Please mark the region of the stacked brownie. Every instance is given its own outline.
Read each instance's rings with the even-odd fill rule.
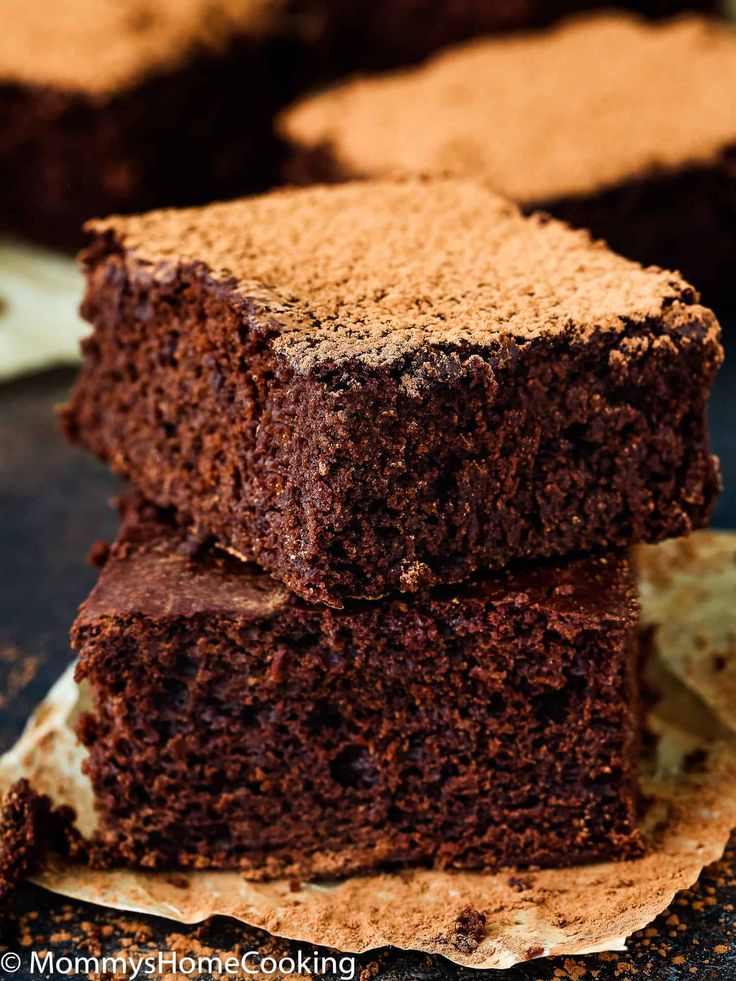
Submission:
[[[570,20],[553,29],[507,38],[488,38],[442,52],[416,69],[351,81],[306,99],[285,113],[280,125],[293,150],[288,174],[297,182],[425,174],[453,175],[479,180],[518,203],[526,213],[542,209],[607,241],[613,249],[641,262],[679,270],[710,299],[731,301],[736,265],[736,37],[730,25],[692,15],[657,24],[630,15],[608,13]]]
[[[640,731],[636,629],[638,611],[628,545],[680,535],[705,524],[718,489],[717,465],[708,449],[704,409],[721,354],[717,321],[679,275],[637,266],[554,220],[522,213],[481,185],[456,180],[407,180],[288,190],[221,205],[95,221],[84,261],[88,284],[82,312],[93,325],[80,378],[62,415],[65,431],[135,485],[123,508],[123,526],[72,632],[94,705],[79,725],[100,817],[100,842],[112,860],[154,867],[237,867],[254,878],[330,876],[410,865],[481,869],[505,865],[546,865],[631,857],[643,848],[637,829],[637,759]]]

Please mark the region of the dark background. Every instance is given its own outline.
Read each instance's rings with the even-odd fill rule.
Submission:
[[[116,521],[107,503],[116,492],[118,483],[98,462],[64,444],[55,427],[53,407],[63,401],[74,374],[66,368],[0,385],[0,687],[0,752],[13,745],[33,707],[41,700],[71,658],[66,636],[76,608],[94,583],[95,573],[84,561],[94,540],[113,537]],[[431,979],[527,981],[617,981],[636,978],[665,981],[693,978],[708,981],[736,981],[736,838],[724,861],[706,871],[697,887],[679,896],[669,911],[646,930],[632,938],[627,953],[536,961],[504,973],[460,970],[438,958],[387,951],[359,958],[364,981],[423,981]],[[6,948],[19,952],[27,964],[30,947],[79,954],[120,953],[123,945],[132,943],[137,951],[175,948],[182,955],[195,951],[231,953],[235,948],[271,950],[275,941],[232,921],[217,919],[193,929],[150,917],[120,914],[55,897],[29,885],[18,897],[19,924],[2,939]],[[735,357],[722,368],[712,400],[710,416],[713,447],[721,458],[725,489],[713,518],[714,527],[736,528],[736,433],[732,422],[736,413],[736,317],[723,318],[726,349],[732,348]],[[25,968],[11,975],[0,968],[0,980],[32,978]]]

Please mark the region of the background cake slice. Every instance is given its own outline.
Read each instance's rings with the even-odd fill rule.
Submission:
[[[223,205],[96,222],[85,262],[88,286],[82,314],[94,324],[80,379],[62,416],[68,436],[93,450],[157,504],[173,507],[244,559],[253,559],[302,596],[338,605],[348,597],[370,598],[464,579],[476,569],[505,567],[510,561],[609,549],[684,534],[706,522],[718,485],[717,467],[708,450],[705,413],[708,391],[721,358],[717,321],[677,275],[642,269],[552,220],[522,217],[515,207],[474,183],[408,181],[286,191]]]
[[[90,686],[93,708],[80,722],[80,735],[91,752],[86,765],[100,815],[99,845],[110,863],[157,867],[240,867],[252,878],[336,876],[371,869],[418,865],[477,869],[506,864],[554,865],[634,856],[642,849],[636,826],[636,784],[639,714],[635,626],[638,610],[628,560],[614,556],[539,567],[444,592],[335,610],[303,602],[264,573],[212,550],[193,554],[184,534],[158,514],[139,509],[128,515],[126,525],[72,631],[80,659],[78,673]]]
[[[679,270],[710,298],[730,299],[736,267],[736,183],[733,176],[736,141],[736,36],[730,25],[693,16],[657,24],[625,14],[600,14],[567,21],[554,29],[506,39],[483,39],[442,53],[414,70],[350,81],[327,92],[311,96],[282,116],[281,130],[294,146],[290,177],[304,183],[350,177],[434,173],[477,178],[519,203],[526,212],[542,208],[605,239],[614,249],[640,261]]]
[[[113,211],[127,212],[165,204],[191,204],[267,186],[275,176],[276,144],[271,131],[274,111],[295,95],[295,51],[282,0],[72,0],[51,3],[3,0],[0,39],[0,230],[54,246],[73,247],[82,243],[81,224],[88,218]]]
[[[518,30],[551,23],[558,19],[592,8],[612,6],[607,0],[297,0],[291,4],[309,24],[313,53],[320,63],[314,67],[316,76],[347,74],[360,69],[386,69],[418,60],[445,46],[476,36]],[[620,0],[614,6],[630,8],[650,16],[663,16],[696,9],[715,13],[720,6],[718,0]]]

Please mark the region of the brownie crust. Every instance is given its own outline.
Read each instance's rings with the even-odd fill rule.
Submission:
[[[677,271],[688,281],[696,284],[705,301],[723,309],[731,309],[734,303],[732,283],[736,266],[736,182],[734,178],[736,148],[735,144],[725,147],[717,159],[704,166],[686,166],[676,172],[633,176],[604,191],[540,200],[520,205],[525,214],[547,213],[575,228],[584,228],[615,251],[646,266],[652,265]],[[298,186],[366,179],[367,175],[345,166],[331,144],[323,143],[316,146],[292,148],[285,158],[284,172],[288,183]]]
[[[708,449],[705,416],[706,395],[721,357],[717,322],[678,277],[638,268],[552,221],[522,219],[515,209],[476,185],[451,182],[370,184],[278,193],[235,204],[98,224],[86,259],[88,287],[82,313],[96,328],[85,344],[85,366],[61,420],[68,437],[89,447],[160,506],[173,507],[240,557],[257,562],[302,596],[338,606],[349,597],[369,598],[462,580],[479,568],[502,568],[513,560],[598,551],[680,535],[705,524],[718,488],[718,468]]]
[[[185,533],[161,515],[139,509],[130,517],[72,631],[80,656],[78,676],[90,685],[93,708],[80,722],[79,734],[91,752],[86,763],[101,821],[94,852],[111,862],[147,867],[239,868],[252,878],[333,876],[406,866],[483,869],[509,864],[561,864],[630,857],[642,851],[636,824],[636,763],[639,727],[635,596],[627,559],[612,556],[536,568],[447,591],[333,610],[302,601],[262,572],[202,546],[194,553]]]

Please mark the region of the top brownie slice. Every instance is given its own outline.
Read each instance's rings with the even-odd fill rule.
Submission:
[[[240,202],[93,222],[94,240],[84,256],[88,287],[82,313],[94,326],[79,381],[61,418],[68,436],[92,449],[158,505],[173,507],[242,558],[255,560],[302,596],[339,606],[346,597],[370,597],[461,580],[477,569],[503,567],[514,560],[582,553],[683,534],[705,524],[718,487],[717,466],[708,449],[705,414],[708,391],[722,355],[717,320],[679,276],[625,261],[588,237],[544,216],[523,217],[516,207],[474,183],[445,180],[361,183],[276,192]]]

